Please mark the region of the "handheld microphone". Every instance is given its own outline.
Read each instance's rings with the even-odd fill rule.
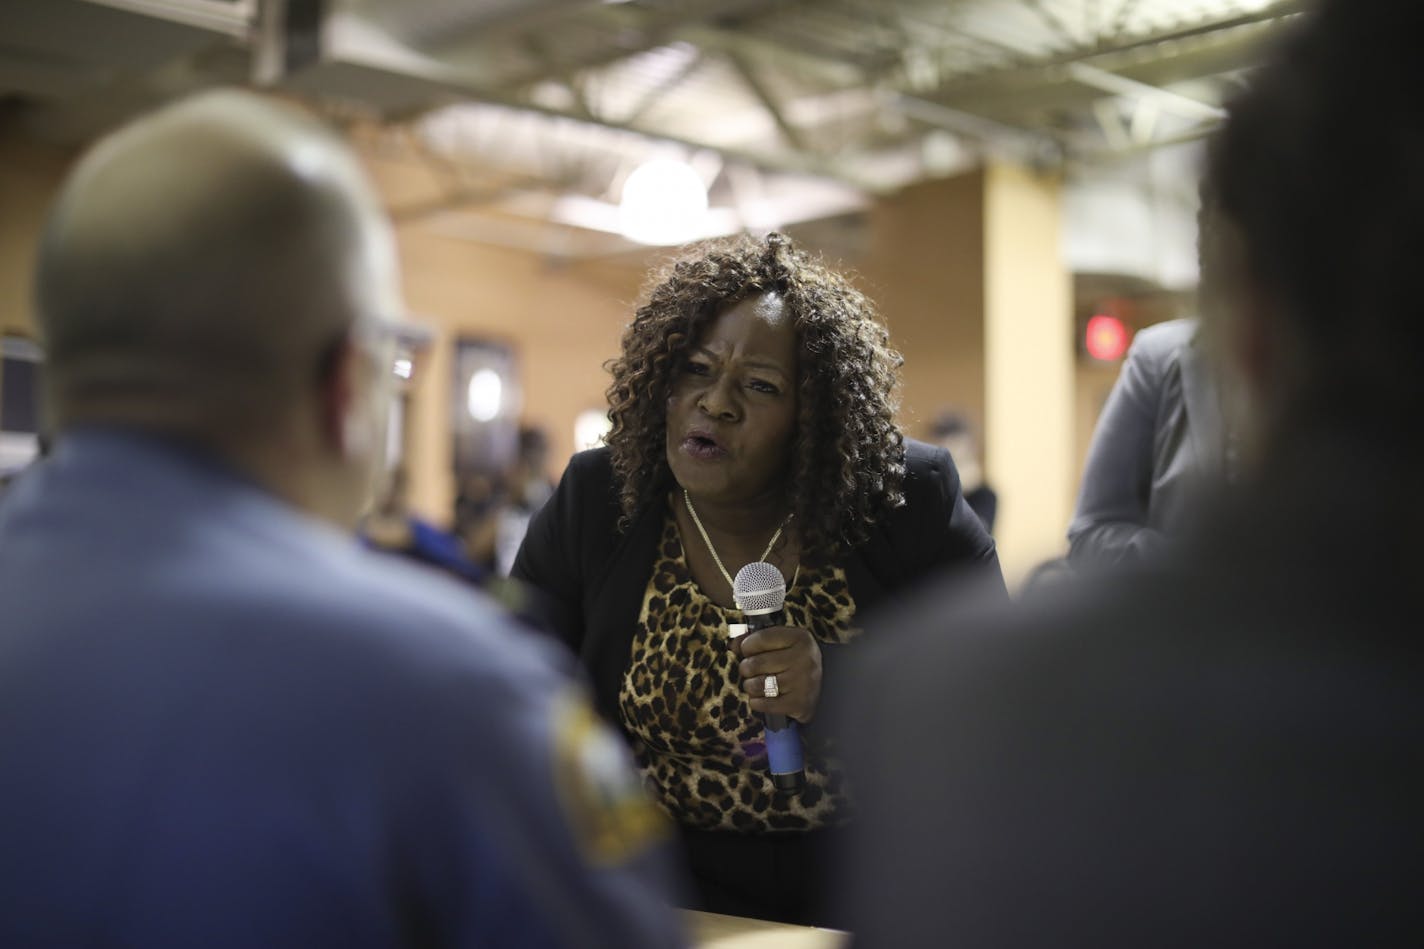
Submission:
[[[733,584],[734,599],[745,620],[746,630],[750,632],[783,624],[783,610],[786,594],[785,580],[776,566],[760,561],[747,564],[738,571]],[[765,738],[769,768],[776,788],[785,791],[799,790],[804,784],[803,750],[797,723],[782,714],[764,714]]]

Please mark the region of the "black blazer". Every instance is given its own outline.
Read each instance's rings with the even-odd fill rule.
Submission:
[[[555,631],[578,655],[591,676],[597,709],[611,722],[618,723],[618,693],[629,656],[642,598],[655,557],[666,508],[661,502],[646,506],[624,533],[617,530],[620,509],[608,448],[597,448],[573,456],[552,498],[532,520],[511,574],[543,593]],[[905,503],[873,530],[869,539],[840,560],[859,616],[894,593],[946,568],[967,567],[987,576],[998,596],[1005,593],[994,542],[964,499],[956,469],[946,450],[906,439]],[[822,645],[824,679],[833,680],[841,647]]]

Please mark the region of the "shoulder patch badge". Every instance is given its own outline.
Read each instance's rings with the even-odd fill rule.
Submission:
[[[649,799],[632,764],[631,755],[619,736],[601,721],[578,689],[569,689],[555,701],[553,709],[553,770],[557,796],[585,859],[591,864],[605,866],[625,862],[668,834],[666,820]]]

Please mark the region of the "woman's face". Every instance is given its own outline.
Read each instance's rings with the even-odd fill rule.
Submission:
[[[667,409],[666,452],[675,479],[696,498],[717,503],[750,502],[782,489],[797,420],[797,340],[792,318],[777,295],[765,294],[746,299],[725,310],[706,328],[675,371]]]

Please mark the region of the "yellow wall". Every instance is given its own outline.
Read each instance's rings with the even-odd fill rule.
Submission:
[[[996,535],[1007,580],[1014,585],[1035,565],[1061,554],[1078,474],[1074,469],[1074,339],[1071,282],[1060,251],[1060,183],[1015,167],[996,165],[987,170],[985,191],[986,471],[1000,498]]]
[[[441,237],[422,227],[401,228],[400,241],[407,302],[419,321],[437,330],[437,341],[422,366],[414,396],[411,422],[411,500],[416,511],[447,523],[453,502],[451,405],[453,341],[460,335],[502,341],[516,351],[524,392],[522,421],[543,427],[550,437],[550,465],[556,475],[573,450],[573,421],[583,409],[604,409],[608,377],[602,363],[617,354],[620,333],[629,319],[642,276],[641,269],[603,264],[555,265],[532,254]]]
[[[862,267],[862,283],[881,306],[896,344],[906,356],[901,421],[908,434],[922,437],[929,422],[946,406],[960,410],[980,431],[987,479],[1000,495],[996,534],[1006,575],[1015,584],[1036,564],[1061,554],[1080,468],[1074,440],[1076,407],[1071,283],[1060,252],[1059,183],[1013,167],[994,165],[984,170],[915,186],[879,202],[872,212],[872,247]]]
[[[982,433],[984,404],[984,331],[983,176],[979,172],[921,184],[879,201],[871,211],[871,248],[861,267],[860,285],[876,302],[889,327],[893,343],[905,357],[900,423],[909,436],[924,438],[933,419],[945,408],[958,409]]]
[[[36,333],[33,315],[32,280],[36,247],[46,213],[72,157],[71,151],[40,146],[12,139],[0,138],[0,331],[30,336]]]

